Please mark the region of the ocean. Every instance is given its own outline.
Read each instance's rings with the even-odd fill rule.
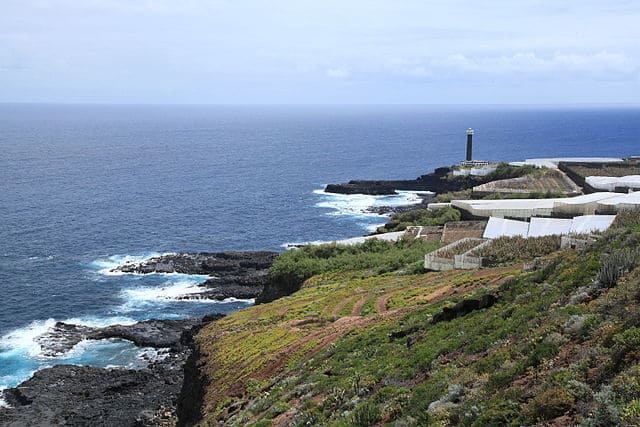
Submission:
[[[625,156],[639,154],[640,109],[616,107],[432,106],[178,106],[0,105],[0,390],[26,380],[36,370],[62,362],[100,366],[140,366],[145,350],[117,341],[83,342],[67,354],[53,359],[42,356],[35,338],[60,321],[90,325],[129,323],[148,318],[180,318],[218,312],[228,313],[250,305],[251,301],[202,302],[178,300],[179,295],[197,292],[202,277],[183,275],[113,275],[109,270],[127,260],[143,259],[155,254],[190,251],[281,250],[287,243],[329,240],[363,235],[386,219],[366,212],[372,206],[413,203],[418,199],[411,193],[383,197],[330,195],[321,191],[326,184],[357,179],[411,179],[464,158],[467,127],[475,128],[474,151],[477,159],[514,161],[532,157],[589,156]]]

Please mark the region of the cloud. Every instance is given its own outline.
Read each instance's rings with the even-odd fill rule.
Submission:
[[[599,52],[587,54],[579,53],[556,53],[549,55],[542,55],[531,52],[519,52],[511,55],[489,56],[474,56],[459,54],[455,54],[444,57],[430,59],[423,61],[400,59],[390,60],[390,66],[396,73],[417,78],[432,78],[436,79],[459,78],[476,78],[506,76],[537,80],[555,79],[559,77],[581,80],[633,81],[640,71],[640,62],[638,58],[623,54],[603,52]]]
[[[336,79],[343,79],[348,78],[350,75],[350,71],[344,68],[329,68],[325,70],[325,76]]]

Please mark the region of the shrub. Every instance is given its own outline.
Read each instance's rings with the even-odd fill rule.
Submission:
[[[620,425],[620,418],[621,412],[615,401],[615,395],[610,386],[603,386],[601,390],[595,394],[595,400],[598,405],[593,417],[586,420],[583,424],[586,426],[609,426]]]
[[[623,407],[621,417],[622,421],[624,425],[640,425],[640,400],[634,399]]]
[[[496,168],[497,169],[485,176],[487,182],[499,180],[515,178],[527,175],[542,175],[549,171],[547,168],[539,168],[533,165],[515,166],[502,161]]]
[[[380,419],[381,415],[380,411],[378,407],[374,402],[370,401],[366,401],[355,409],[351,415],[350,421],[353,426],[362,427],[369,427],[375,425]]]
[[[434,202],[441,203],[447,203],[453,200],[463,200],[470,199],[472,194],[472,189],[468,189],[466,190],[456,191],[440,194],[434,198]]]
[[[636,359],[640,352],[640,328],[634,326],[629,328],[613,337],[614,342],[612,360],[615,364],[619,364],[627,357],[631,355]]]
[[[615,286],[618,280],[635,267],[639,256],[639,251],[636,249],[622,249],[614,252],[604,258],[602,266],[597,276],[597,283],[600,287],[609,288]]]
[[[512,262],[518,260],[528,260],[549,254],[559,249],[561,240],[560,236],[548,236],[525,238],[517,236],[511,237],[500,237],[491,241],[491,243],[471,253],[471,255],[486,258],[493,262],[500,263]]]
[[[335,244],[311,245],[282,253],[275,261],[270,270],[270,280],[279,283],[292,287],[300,286],[305,280],[315,275],[331,271],[350,271],[372,269],[377,273],[384,273],[407,267],[414,271],[418,266],[414,264],[424,259],[424,254],[430,252],[440,246],[440,243],[417,240],[404,240],[394,243],[376,239],[371,239],[361,244],[348,246]]]
[[[526,408],[526,412],[529,417],[535,420],[549,420],[561,416],[570,410],[574,403],[574,398],[568,391],[562,388],[552,388],[539,394],[529,401]]]
[[[521,410],[517,402],[507,399],[498,399],[496,398],[488,404],[487,408],[483,410],[481,414],[474,420],[473,425],[478,427],[483,426],[504,426],[512,424],[514,420],[518,418],[521,414]]]
[[[452,221],[460,221],[461,215],[459,211],[451,207],[445,207],[437,209],[418,209],[394,214],[388,223],[383,226],[378,228],[377,232],[382,233],[398,231],[403,231],[409,226],[439,226]]]
[[[611,227],[612,229],[619,228],[627,228],[632,230],[637,231],[640,226],[640,209],[630,209],[628,210],[624,210],[618,213]]]

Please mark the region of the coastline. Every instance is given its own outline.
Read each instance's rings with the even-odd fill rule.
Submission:
[[[295,292],[298,288],[284,287],[268,282],[266,273],[277,253],[260,251],[256,252],[186,253],[169,252],[152,254],[146,257],[123,257],[100,265],[99,273],[109,276],[126,275],[143,276],[151,274],[164,275],[186,275],[203,279],[195,288],[181,295],[179,299],[206,301],[231,301],[236,300],[251,301],[256,304],[267,303]],[[200,381],[193,377],[198,371],[188,363],[198,358],[193,355],[197,350],[193,343],[193,334],[207,323],[216,320],[205,316],[200,318],[187,318],[180,321],[189,324],[200,324],[191,331],[182,331],[188,338],[179,338],[177,346],[175,335],[168,340],[159,336],[154,339],[132,335],[126,332],[154,321],[125,322],[125,325],[112,325],[102,329],[112,330],[110,334],[100,333],[100,329],[58,322],[47,338],[57,335],[59,351],[68,351],[78,342],[88,339],[116,339],[128,341],[139,347],[149,344],[171,354],[169,369],[191,373],[189,380],[179,379],[184,389],[189,382],[192,386]],[[328,184],[323,190],[317,190],[313,193],[335,199],[317,202],[316,206],[332,210],[328,214],[371,217],[387,219],[394,213],[426,208],[437,192],[421,189],[405,189],[388,192],[375,190],[362,194],[331,192],[332,184]],[[49,380],[69,372],[81,379],[84,374],[90,378],[121,369],[105,367],[75,370],[69,365],[58,365],[39,370],[16,387],[7,389],[0,393],[7,397],[8,408],[0,409],[0,421],[9,414],[20,419],[23,405],[31,400],[22,398],[19,391],[25,387],[47,387]],[[173,387],[170,394],[177,403],[166,412],[167,405],[163,404],[166,414],[182,413],[187,419],[196,413],[189,415],[197,404],[185,397],[183,389],[178,395]],[[151,361],[141,369],[128,370],[130,375],[166,368],[165,361]],[[344,244],[356,244],[375,237],[375,233],[335,241]],[[449,168],[438,168],[436,172],[425,176],[438,176]],[[385,188],[387,183],[383,181],[375,182]],[[78,389],[82,388],[83,382],[79,380]],[[172,321],[158,320],[159,324]],[[166,347],[159,346],[160,342],[170,346]],[[313,243],[328,243],[332,241],[313,242]]]
[[[98,384],[114,373],[122,380],[137,384],[142,371],[144,381],[154,382],[158,372],[184,372],[189,378],[176,376],[168,388],[157,384],[146,403],[132,400],[147,415],[134,417],[143,425],[162,425],[178,422],[177,413],[188,420],[198,403],[191,400],[192,391],[187,391],[197,383],[197,370],[193,365],[197,359],[193,336],[200,328],[218,318],[205,316],[185,318],[177,322],[191,326],[180,331],[180,338],[176,338],[175,331],[162,330],[148,331],[137,334],[130,332],[146,325],[171,324],[171,320],[126,321],[103,327],[86,326],[83,321],[76,324],[57,322],[40,340],[40,344],[49,348],[42,351],[45,357],[68,352],[78,343],[99,340],[127,341],[139,349],[154,348],[161,352],[158,358],[149,358],[144,367],[134,369],[105,367],[83,367],[61,364],[37,370],[28,378],[16,386],[0,390],[4,403],[0,408],[0,421],[7,425],[34,422],[38,419],[35,413],[41,405],[51,405],[51,399],[56,400],[60,413],[73,419],[79,416],[70,404],[69,393],[100,393]],[[219,302],[243,301],[258,304],[269,302],[296,291],[292,288],[280,288],[266,282],[266,270],[277,253],[263,252],[181,253],[172,252],[154,253],[144,257],[114,257],[108,262],[95,262],[99,273],[108,276],[130,275],[134,276],[157,275],[198,277],[204,281],[197,285],[197,291],[181,295],[178,299]],[[426,204],[434,195],[429,192],[405,192],[391,196],[400,200],[389,199],[388,195],[376,196],[376,200],[393,201],[391,205],[382,204],[365,208],[364,214],[387,219],[392,213],[418,208]],[[62,377],[74,378],[68,389],[45,393],[48,388]],[[23,390],[39,390],[33,394],[48,396],[45,402],[24,394]],[[154,405],[162,407],[154,414],[149,416],[149,408]],[[127,406],[124,399],[116,405],[123,411]],[[365,234],[361,237],[350,238],[356,243],[369,235]],[[213,262],[198,257],[214,257]],[[176,381],[182,384],[179,391],[175,386]],[[128,418],[133,417],[132,412],[125,410]],[[123,423],[124,418],[113,421]],[[104,405],[113,406],[105,400]],[[207,261],[211,268],[206,268]]]

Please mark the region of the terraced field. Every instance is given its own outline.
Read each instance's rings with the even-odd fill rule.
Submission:
[[[485,288],[495,288],[519,271],[511,267],[467,272],[461,271],[428,273],[423,275],[405,276],[388,275],[369,277],[364,273],[330,273],[310,278],[299,292],[272,303],[253,307],[233,314],[211,325],[198,336],[198,343],[208,363],[204,368],[209,384],[216,384],[207,390],[204,410],[212,423],[217,419],[228,419],[245,406],[248,399],[269,388],[269,384],[286,376],[287,371],[312,357],[353,331],[400,320],[417,309],[428,307],[435,312],[447,301],[456,300]],[[265,414],[252,410],[256,419],[268,418]],[[281,425],[287,425],[285,416]]]
[[[562,172],[558,170],[545,170],[544,173],[533,174],[515,178],[495,181],[473,187],[473,194],[485,196],[492,194],[516,194],[521,193],[525,194],[534,193],[545,193],[545,192],[562,195],[567,194],[580,194],[581,189]]]

